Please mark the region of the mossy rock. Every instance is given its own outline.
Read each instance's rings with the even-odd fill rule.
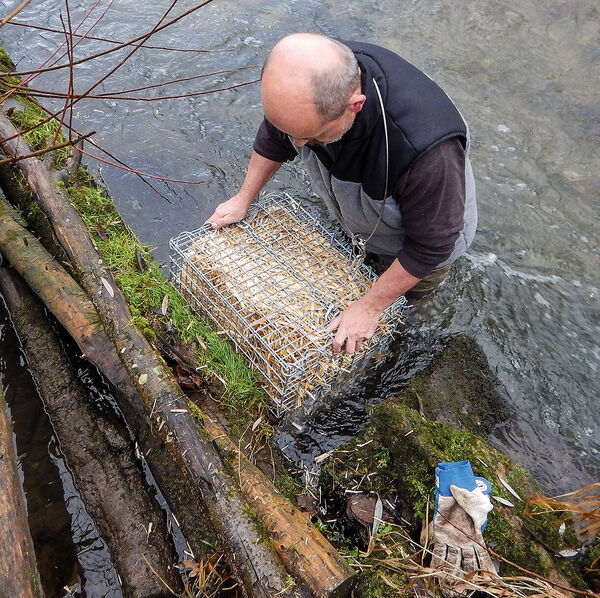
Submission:
[[[413,534],[427,515],[431,520],[435,481],[435,467],[439,461],[470,460],[475,474],[487,478],[492,484],[492,494],[511,501],[515,506],[511,508],[495,502],[484,536],[489,547],[518,567],[512,566],[501,560],[499,572],[503,575],[521,574],[518,566],[557,582],[582,589],[586,586],[577,563],[555,556],[558,551],[576,546],[577,541],[571,525],[561,537],[556,520],[550,515],[532,518],[523,512],[527,499],[535,494],[541,494],[541,489],[528,472],[510,461],[506,455],[488,445],[484,438],[471,432],[454,429],[442,423],[426,419],[415,410],[400,403],[386,402],[372,408],[370,424],[361,438],[341,448],[337,457],[325,465],[322,480],[322,487],[338,487],[338,494],[342,495],[367,474],[372,473],[361,485],[361,491],[377,493],[381,496],[397,493],[401,504],[409,505],[411,512],[401,514],[413,523]],[[523,500],[519,501],[506,490],[499,478],[507,482]]]
[[[15,70],[15,66],[5,49],[0,46],[0,69],[4,72],[10,72]]]
[[[438,421],[486,436],[490,433],[494,426],[507,420],[510,415],[510,408],[500,392],[500,385],[490,368],[486,356],[475,340],[466,335],[459,335],[451,338],[444,349],[435,357],[427,368],[412,378],[409,385],[398,395],[390,400],[401,402],[416,410],[420,410],[427,418]]]

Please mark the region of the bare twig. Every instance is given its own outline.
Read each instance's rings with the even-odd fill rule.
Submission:
[[[28,97],[34,97],[56,99],[72,99],[76,101],[83,99],[96,99],[105,100],[109,99],[129,101],[153,101],[191,97],[229,90],[259,82],[261,79],[255,79],[226,87],[216,88],[208,90],[167,96],[159,96],[150,98],[130,96],[123,96],[123,94],[149,89],[158,88],[177,83],[227,73],[231,73],[252,68],[253,66],[234,68],[172,80],[147,86],[114,92],[108,92],[100,94],[76,94],[32,88],[28,87],[21,90],[19,85],[14,85],[7,82],[2,83],[15,89],[15,95],[20,95]]]
[[[37,157],[52,151],[76,144],[86,139],[95,134],[95,130],[91,132],[77,137],[77,138],[66,141],[62,143],[50,146],[46,148],[35,151],[28,154],[7,158],[0,160],[0,165],[8,163],[14,162],[28,158]],[[0,144],[5,142],[4,140],[0,140]]]
[[[69,72],[68,93],[67,93],[59,125],[56,129],[52,143],[55,144],[62,129],[65,117],[69,106],[71,106],[69,122],[69,137],[71,140],[72,130],[72,108],[73,104],[72,100],[72,96],[74,92],[73,81],[73,43],[73,37],[71,24],[70,11],[68,0],[65,0],[69,32],[67,33],[62,15],[60,13],[60,18],[63,25],[66,41],[70,67]]]
[[[54,57],[58,54],[65,44],[63,41],[42,64],[37,71],[25,78],[20,83],[18,87],[26,86],[29,82],[36,78],[41,73],[41,69],[47,64],[54,65],[67,54],[63,53],[56,58]],[[115,0],[110,0],[110,1],[106,8],[96,20],[82,37],[82,39],[98,24],[112,5]],[[84,16],[79,24],[75,29],[75,33],[91,15],[92,13],[102,0],[97,0]],[[4,101],[14,93],[14,90],[10,90],[4,94],[2,99]],[[79,40],[74,46],[78,45],[81,40]]]
[[[83,63],[117,51],[128,46],[137,46],[137,48],[143,47],[144,42],[152,35],[174,24],[180,20],[212,2],[214,0],[204,0],[204,1],[185,11],[176,17],[157,27],[156,26],[149,32],[138,36],[132,39],[122,43],[114,47],[80,59],[74,62],[74,66],[78,65]],[[26,71],[22,71],[11,73],[0,73],[1,74],[11,74],[21,76],[64,69],[68,67],[68,63],[61,65],[57,65],[43,69],[37,69]],[[142,44],[137,45],[141,40]]]
[[[14,75],[28,75],[27,79],[17,86],[7,85],[12,88],[6,93],[5,97],[13,93],[30,97],[33,102],[35,97],[61,98],[65,100],[61,110],[53,112],[36,103],[48,116],[45,120],[21,132],[26,133],[60,115],[60,125],[68,129],[70,139],[75,134],[79,137],[71,143],[56,145],[28,155],[35,156],[74,143],[89,136],[80,135],[72,126],[72,113],[74,104],[85,98],[112,99],[130,101],[155,101],[198,96],[232,89],[255,83],[258,79],[225,87],[216,88],[204,91],[150,98],[131,97],[124,94],[160,87],[181,81],[188,81],[192,79],[252,68],[251,66],[188,77],[135,89],[97,95],[90,93],[117,70],[138,50],[144,45],[151,36],[213,1],[206,0],[168,21],[164,22],[169,13],[176,4],[175,0],[163,16],[150,31],[127,42],[120,43],[116,42],[117,46],[111,49],[77,61],[73,57],[73,51],[76,45],[88,37],[88,33],[94,28],[115,0],[110,1],[109,5],[83,35],[76,33],[83,23],[98,5],[98,0],[73,31],[70,22],[70,12],[67,2],[68,33],[63,21],[63,33],[66,39],[56,51],[36,70],[10,74]],[[74,94],[74,66],[90,59],[99,57],[130,45],[131,50],[126,57],[82,94]],[[82,153],[98,161],[135,174],[156,193],[167,201],[171,201],[146,179],[152,179],[181,184],[199,184],[205,182],[176,179],[142,172],[128,165],[95,142],[89,142],[110,159],[106,159],[82,149]],[[41,73],[66,67],[70,68],[69,87],[67,93],[54,92],[24,88],[26,81],[30,81]],[[53,60],[52,67],[42,68],[54,58],[66,43],[67,51]],[[68,63],[56,66],[56,62],[65,55],[69,56]],[[70,110],[68,127],[65,121],[66,110]],[[79,38],[77,42],[73,42],[74,36]]]
[[[179,47],[161,46],[143,44],[144,49],[168,51],[170,52],[191,53],[217,53],[232,52],[236,48],[206,49],[180,48]],[[63,33],[60,29],[56,29],[33,24],[11,21],[11,25],[17,26],[54,33]],[[101,37],[78,34],[74,31],[73,35],[76,37],[84,38],[89,40],[100,41],[117,45],[123,45],[124,42],[117,40]]]
[[[25,0],[6,17],[0,21],[0,27],[4,26],[7,23],[23,9],[32,1],[30,0]]]
[[[150,31],[143,35],[135,38],[135,42],[142,40],[142,44],[134,47],[125,58],[121,61],[83,93],[80,97],[73,101],[74,104],[82,99],[120,68],[143,44],[147,40],[154,34],[213,1],[214,0],[207,0],[183,13],[171,20],[161,25],[178,0],[173,0],[172,4],[163,15],[156,25]],[[60,65],[60,67],[51,67],[47,69],[37,69],[33,71],[14,72],[8,73],[14,76],[21,76],[25,74],[37,74],[41,72],[48,72],[60,68],[64,68],[70,65]],[[61,112],[52,113],[46,111],[49,115],[45,120],[23,131],[22,133],[28,132],[44,124],[57,116]],[[103,53],[98,53],[95,57],[114,51],[120,47],[116,47]],[[72,65],[79,64],[83,61],[74,61]],[[4,140],[7,141],[13,138]]]
[[[90,144],[109,157],[112,160],[107,160],[84,150],[82,146],[79,151],[83,154],[98,161],[132,173],[136,175],[158,195],[162,198],[169,202],[170,200],[159,191],[157,188],[145,179],[147,178],[183,184],[201,184],[205,181],[195,181],[175,179],[160,176],[142,172],[131,167],[95,142],[89,139]],[[36,105],[49,115],[50,111],[36,101]],[[73,127],[72,132],[79,134]],[[11,139],[15,136],[6,139]]]

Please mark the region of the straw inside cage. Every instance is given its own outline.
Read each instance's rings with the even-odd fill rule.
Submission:
[[[331,377],[340,360],[332,352],[332,334],[325,331],[327,324],[340,311],[367,291],[375,278],[369,268],[353,266],[351,250],[311,217],[288,196],[269,196],[253,209],[243,222],[214,231],[205,227],[192,233],[184,233],[171,241],[172,279],[192,308],[210,317],[246,357],[252,367],[262,374],[272,397],[281,409],[290,409],[300,404],[305,394]],[[389,308],[371,344],[377,342],[391,321],[398,318],[402,310],[402,299]]]

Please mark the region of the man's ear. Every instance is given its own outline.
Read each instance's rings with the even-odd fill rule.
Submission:
[[[366,100],[366,96],[361,93],[355,93],[350,97],[348,104],[352,112],[356,114],[361,111]]]

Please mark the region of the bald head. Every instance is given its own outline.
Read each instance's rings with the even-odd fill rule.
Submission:
[[[285,119],[285,112],[291,110],[296,114],[303,114],[311,126],[332,121],[341,116],[347,108],[349,99],[356,90],[360,91],[360,73],[357,61],[352,52],[347,46],[322,35],[306,33],[296,33],[288,36],[279,41],[268,56],[263,69],[262,82],[263,107],[269,120],[280,121]]]

